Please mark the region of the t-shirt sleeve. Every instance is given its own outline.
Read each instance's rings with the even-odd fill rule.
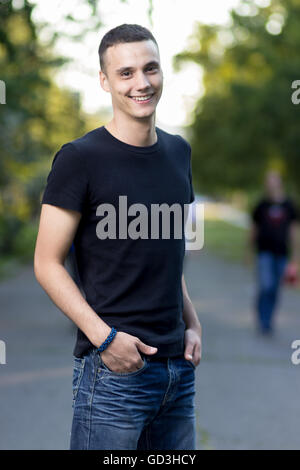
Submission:
[[[47,178],[47,182],[45,190],[43,194],[41,204],[49,204],[72,210],[82,212],[87,193],[87,177],[84,163],[79,152],[73,144],[69,143],[63,145],[59,151],[55,155],[52,164],[51,170]]]
[[[189,167],[189,173],[190,189],[190,194],[191,194],[189,203],[192,203],[195,199],[193,187],[192,178],[191,164],[191,160],[190,158]]]
[[[190,144],[185,140],[186,143],[188,147],[189,151],[189,168],[188,172],[190,187],[190,199],[189,203],[192,203],[195,199],[193,187],[192,176],[192,170],[191,153],[192,153]]]
[[[176,134],[177,138],[178,136],[180,140],[183,141],[188,148],[188,155],[189,161],[188,174],[190,189],[190,198],[189,203],[192,203],[195,199],[193,187],[192,178],[192,173],[191,154],[191,147],[188,141],[183,138],[180,134]]]

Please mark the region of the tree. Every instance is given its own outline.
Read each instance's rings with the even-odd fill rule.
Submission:
[[[35,26],[31,18],[33,6],[25,2],[23,8],[15,10],[10,2],[1,5],[0,26],[0,60],[1,78],[6,85],[6,104],[0,106],[0,146],[1,150],[0,169],[0,253],[12,251],[23,225],[28,224],[40,209],[40,194],[45,182],[46,173],[49,169],[49,160],[63,139],[70,139],[85,130],[85,122],[78,97],[68,91],[59,89],[50,76],[56,67],[64,63],[64,59],[52,57],[46,47],[39,44]]]
[[[235,191],[255,191],[260,187],[266,170],[274,167],[282,171],[291,190],[296,191],[299,185],[300,163],[298,152],[300,145],[300,136],[298,131],[300,123],[299,106],[294,105],[291,100],[293,80],[300,79],[300,31],[299,27],[300,15],[300,0],[271,0],[269,6],[261,7],[253,0],[242,1],[238,8],[231,11],[231,26],[221,26],[197,24],[191,39],[192,43],[190,50],[183,51],[174,58],[174,66],[178,70],[184,61],[192,61],[203,67],[205,92],[203,97],[198,99],[194,110],[192,123],[187,129],[193,150],[193,172],[196,188],[203,192],[215,195],[231,194]]]

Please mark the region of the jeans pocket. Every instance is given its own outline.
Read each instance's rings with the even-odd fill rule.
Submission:
[[[80,358],[74,357],[73,373],[72,384],[72,408],[74,408],[77,395],[80,384],[83,374],[85,362],[85,358]]]
[[[187,359],[185,359],[186,363],[188,363],[190,367],[192,367],[195,371],[196,367],[192,361]]]
[[[144,371],[148,366],[148,362],[145,357],[142,357],[143,361],[143,363],[142,367],[135,371],[127,372],[116,372],[109,369],[104,363],[101,357],[100,353],[98,353],[99,359],[99,366],[97,366],[109,376],[126,377],[136,376],[137,375]]]

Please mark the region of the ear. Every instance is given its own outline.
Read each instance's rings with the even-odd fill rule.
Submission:
[[[104,72],[100,70],[99,69],[99,74],[100,84],[103,90],[107,92],[110,92],[110,89],[108,80]]]

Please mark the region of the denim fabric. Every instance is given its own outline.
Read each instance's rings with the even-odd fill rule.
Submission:
[[[169,358],[164,362],[151,360],[151,356],[147,356],[140,353],[144,362],[142,367],[136,371],[127,373],[115,373],[108,369],[103,362],[99,353],[94,348],[82,358],[74,357],[73,382],[73,418],[70,443],[70,449],[125,450],[195,450],[196,439],[194,403],[195,387],[195,366],[183,357]]]
[[[257,265],[258,286],[257,303],[258,322],[262,331],[270,331],[273,326],[273,317],[278,300],[281,281],[283,276],[287,261],[287,256],[274,254],[266,251],[258,252]]]

